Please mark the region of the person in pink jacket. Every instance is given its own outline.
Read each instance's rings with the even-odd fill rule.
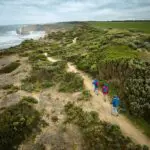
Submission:
[[[108,84],[105,83],[102,87],[102,92],[104,96],[104,101],[106,101],[108,92],[109,91]]]

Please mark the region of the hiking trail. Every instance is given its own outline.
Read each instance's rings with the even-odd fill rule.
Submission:
[[[105,103],[103,94],[99,91],[99,95],[98,96],[94,93],[92,83],[92,79],[85,73],[77,69],[72,63],[68,62],[67,65],[68,66],[67,71],[70,72],[79,73],[79,74],[84,80],[84,85],[87,90],[89,90],[92,96],[92,97],[91,101],[87,102],[85,102],[83,106],[84,110],[89,111],[95,111],[98,113],[100,120],[108,122],[112,124],[117,124],[120,128],[124,135],[130,137],[135,143],[143,145],[147,145],[150,149],[150,140],[147,136],[143,134],[141,130],[135,127],[131,121],[126,117],[120,114],[118,117],[111,115],[111,105],[109,101],[107,100]],[[44,53],[45,57],[46,56],[49,61],[54,62],[58,61],[58,60],[51,57],[48,57],[47,53]]]

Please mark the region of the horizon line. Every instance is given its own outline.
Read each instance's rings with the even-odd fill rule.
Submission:
[[[66,23],[71,23],[78,22],[76,23],[85,22],[145,22],[143,21],[148,22],[150,22],[150,18],[149,20],[145,19],[147,20],[143,19],[138,20],[134,19],[131,19],[133,20],[129,19],[127,20],[102,20],[104,21],[100,20],[102,21],[94,20],[80,21],[62,21],[58,22],[44,23],[35,23],[21,24],[6,24],[0,25],[1,26],[10,26],[25,25],[47,25],[51,24]]]

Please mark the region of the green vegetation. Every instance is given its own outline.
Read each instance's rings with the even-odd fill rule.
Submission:
[[[60,61],[53,63],[48,61],[47,59],[41,51],[34,51],[29,53],[29,61],[32,65],[33,70],[31,72],[29,77],[22,81],[22,89],[28,91],[39,91],[44,88],[48,88],[60,82],[60,86],[59,90],[63,92],[73,92],[81,90],[83,87],[83,82],[79,75],[72,73],[67,73],[66,70],[66,62],[64,61]]]
[[[29,56],[29,60],[32,65],[32,70],[29,77],[22,81],[22,86],[21,86],[23,90],[30,91],[39,91],[44,88],[48,88],[56,84],[62,77],[65,70],[66,63],[62,61],[54,63],[49,62],[45,56],[43,55],[45,54],[39,54],[42,52],[38,51],[34,52],[34,50]]]
[[[2,89],[6,90],[16,87],[12,84],[10,84],[3,86]]]
[[[0,69],[0,74],[9,73],[10,73],[16,69],[20,66],[20,63],[18,62],[13,62],[8,65]]]
[[[148,122],[150,123],[149,114],[150,116],[150,100],[149,102],[150,96],[150,79],[149,81],[150,73],[150,63],[148,62],[143,62],[135,61],[131,63],[133,64],[132,65],[136,66],[135,68],[137,69],[133,70],[132,71],[132,75],[131,73],[127,80],[126,78],[125,87],[125,92],[124,90],[126,97],[126,101],[128,105],[127,105],[129,110],[131,114],[137,117],[143,118]]]
[[[83,147],[83,149],[88,150],[106,149],[113,150],[115,149],[116,150],[124,149],[129,150],[148,150],[148,148],[147,146],[135,145],[128,137],[124,137],[121,132],[119,127],[117,125],[113,125],[105,122],[100,121],[97,113],[95,112],[85,112],[81,109],[83,108],[78,107],[71,103],[68,103],[65,107],[65,111],[67,115],[67,119],[66,119],[65,123],[72,123],[78,126],[83,136],[84,141],[85,143]]]
[[[59,91],[64,92],[75,92],[83,89],[83,79],[77,74],[70,72],[71,73],[66,73],[64,74],[61,82],[60,85]]]
[[[53,122],[57,122],[58,121],[58,117],[56,116],[52,116],[51,119]]]
[[[78,100],[80,100],[89,101],[92,96],[91,95],[90,91],[87,90],[83,90],[82,93],[81,97],[78,98]]]
[[[106,61],[112,61],[124,59],[130,59],[138,57],[137,56],[137,52],[135,51],[131,51],[133,50],[126,46],[122,46],[116,45],[118,46],[111,46],[107,47],[107,49],[101,53],[101,60]]]
[[[42,54],[40,54],[36,52],[34,54],[34,52],[30,54],[29,57],[29,61],[33,63],[37,63],[35,62],[39,61],[37,62],[42,61],[46,61],[47,60],[46,56],[45,56]]]
[[[25,101],[29,103],[37,104],[38,102],[35,98],[28,96],[29,97],[26,96],[22,98],[22,101]]]
[[[119,83],[117,83],[117,80],[113,80],[109,81],[105,80],[99,80],[99,86],[102,87],[106,82],[108,84],[109,92],[109,96],[113,97],[113,96],[118,94],[119,92],[118,93],[119,89]]]
[[[14,84],[8,84],[10,85],[6,85],[2,87],[2,89],[7,90],[7,94],[9,94],[17,92],[19,89],[19,87],[17,86],[12,85]]]
[[[131,21],[133,22],[129,21],[123,21],[121,22],[117,21],[115,22],[89,22],[89,24],[93,26],[93,27],[107,29],[105,28],[110,28],[125,29],[129,29],[130,31],[137,32],[135,31],[150,33],[150,27],[149,29],[150,23],[150,21]]]
[[[39,130],[41,121],[40,114],[39,112],[38,112],[30,105],[29,104],[20,102],[20,103],[17,104],[9,107],[6,109],[1,113],[0,114],[0,149],[3,150],[17,150],[22,141],[23,141],[28,137],[32,135],[33,131],[33,129],[36,130],[36,129]]]

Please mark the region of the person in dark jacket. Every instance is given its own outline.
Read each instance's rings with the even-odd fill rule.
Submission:
[[[120,100],[118,96],[114,96],[112,100],[112,114],[118,116],[118,108],[120,104]]]
[[[97,96],[98,94],[98,80],[96,79],[94,79],[92,83],[94,87],[94,91],[96,94]]]

